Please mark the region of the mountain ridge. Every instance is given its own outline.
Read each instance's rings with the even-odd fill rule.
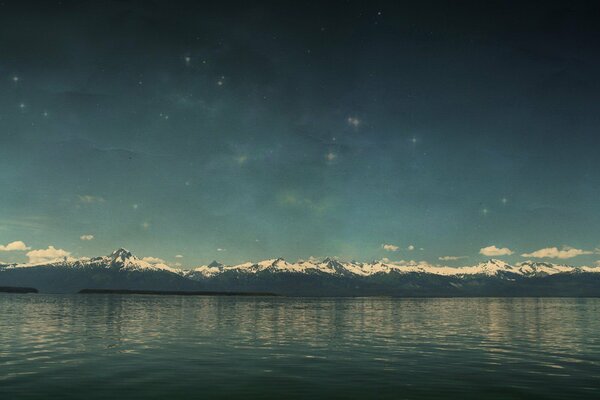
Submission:
[[[369,262],[343,261],[333,258],[301,260],[291,263],[282,258],[277,258],[234,265],[226,265],[216,262],[186,270],[174,268],[154,257],[138,258],[126,249],[118,249],[106,256],[79,259],[65,258],[44,263],[0,265],[0,286],[36,287],[43,292],[77,292],[82,289],[139,290],[202,290],[248,292],[271,292],[288,295],[309,296],[367,296],[380,295],[420,297],[455,296],[600,296],[600,267],[576,267],[560,264],[526,261],[512,265],[501,260],[491,259],[471,266],[455,267],[429,264],[425,262],[380,260]]]

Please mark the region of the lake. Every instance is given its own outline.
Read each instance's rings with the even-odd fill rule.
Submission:
[[[492,299],[295,298],[241,297],[191,297],[136,295],[74,295],[0,294],[0,399],[99,399],[110,398],[297,399],[302,398],[379,399],[600,399],[600,299]]]

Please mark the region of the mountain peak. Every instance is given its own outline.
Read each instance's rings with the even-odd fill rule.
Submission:
[[[495,259],[492,258],[483,263],[483,264],[488,265],[493,265],[502,268],[511,267],[511,265],[504,261],[503,260]]]
[[[208,263],[208,267],[220,267],[224,265],[215,260],[213,260],[209,265]]]
[[[114,260],[119,260],[117,259],[124,260],[133,257],[132,253],[129,251],[123,248],[119,248],[111,253],[110,257]]]

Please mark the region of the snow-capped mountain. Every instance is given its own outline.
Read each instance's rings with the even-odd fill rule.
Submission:
[[[200,290],[266,292],[292,295],[321,296],[385,295],[400,296],[600,296],[600,267],[574,267],[565,265],[527,261],[512,265],[500,260],[492,259],[472,266],[452,267],[413,261],[396,261],[382,260],[369,262],[343,261],[333,258],[301,260],[296,262],[289,262],[281,258],[231,265],[215,262],[188,270],[177,269],[151,257],[141,259],[124,249],[119,249],[106,256],[82,259],[66,259],[34,264],[0,264],[0,286],[12,286],[33,287],[46,292],[74,292],[84,289]]]
[[[45,262],[20,264],[13,264],[0,266],[0,286],[14,286],[35,287],[41,291],[52,292],[74,292],[84,289],[129,289],[152,290],[195,290],[200,289],[202,285],[183,276],[182,271],[171,267],[152,258],[146,260],[138,258],[125,249],[119,249],[106,256],[80,259],[70,258]]]
[[[229,266],[221,264],[215,261],[209,265],[201,266],[181,273],[185,276],[200,278],[210,278],[220,274],[235,272],[243,274],[254,274],[263,272],[280,273],[313,274],[321,274],[350,277],[354,276],[365,277],[381,274],[410,274],[410,273],[460,277],[477,276],[494,276],[498,277],[516,275],[523,277],[535,277],[551,275],[560,273],[595,272],[600,272],[600,268],[594,267],[575,267],[564,265],[527,261],[513,265],[497,259],[491,259],[473,266],[453,267],[429,264],[425,262],[405,261],[398,262],[386,261],[376,261],[364,263],[354,262],[343,262],[329,257],[321,261],[313,260],[302,260],[295,263],[290,263],[281,258],[261,261],[256,263],[250,262]]]
[[[172,268],[163,263],[152,263],[138,258],[126,249],[120,248],[109,255],[91,258],[73,259],[64,259],[45,262],[18,264],[0,265],[0,268],[9,269],[38,267],[42,266],[47,267],[65,267],[77,269],[88,269],[92,268],[115,269],[126,271],[166,271],[174,273],[181,273],[181,270]]]

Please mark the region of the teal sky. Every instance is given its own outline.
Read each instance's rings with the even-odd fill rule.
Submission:
[[[119,247],[187,266],[218,260],[228,263],[279,257],[290,259],[333,256],[349,259],[411,259],[462,266],[490,257],[479,250],[490,245],[509,249],[503,260],[523,260],[522,254],[557,247],[537,254],[538,260],[593,265],[600,257],[600,135],[600,65],[598,7],[579,2],[509,3],[466,3],[457,7],[436,1],[407,5],[347,1],[308,5],[280,2],[203,4],[162,2],[4,2],[0,5],[0,245],[22,240],[30,250],[0,251],[0,261],[26,261],[28,251],[53,246],[79,256],[103,255]],[[440,262],[444,256],[464,257]]]

